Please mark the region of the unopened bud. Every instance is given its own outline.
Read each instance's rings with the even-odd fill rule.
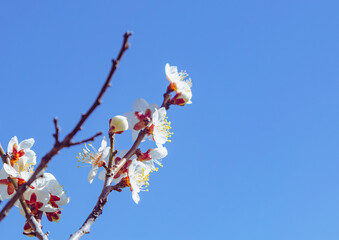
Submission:
[[[128,121],[126,117],[118,115],[118,116],[113,117],[109,122],[109,132],[111,133],[115,133],[120,134],[124,131],[128,129]]]

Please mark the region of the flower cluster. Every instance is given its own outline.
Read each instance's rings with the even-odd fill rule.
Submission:
[[[132,130],[132,140],[135,141],[141,136],[141,142],[148,140],[153,141],[157,147],[143,151],[139,148],[133,152],[132,156],[128,157],[127,150],[123,150],[119,151],[117,156],[113,159],[113,170],[127,156],[126,163],[113,175],[113,183],[121,188],[128,187],[131,189],[133,199],[137,204],[140,200],[139,193],[142,191],[148,191],[149,179],[149,175],[154,171],[158,171],[158,166],[163,166],[161,160],[167,156],[168,152],[164,144],[171,141],[170,139],[173,133],[171,131],[171,124],[168,120],[166,109],[171,105],[178,105],[183,106],[191,103],[192,94],[191,89],[192,84],[191,79],[185,80],[188,76],[186,72],[178,72],[177,67],[166,64],[165,71],[167,78],[170,82],[166,92],[169,97],[160,107],[156,104],[149,104],[145,99],[137,99],[134,103],[131,111],[124,114],[124,116],[116,116],[109,121],[109,134],[111,135],[116,133],[120,134],[127,130]],[[108,162],[110,155],[114,156],[104,137],[101,146],[98,151],[90,144],[91,150],[86,145],[78,157],[78,161],[91,164],[92,168],[88,177],[88,182],[92,182],[100,167],[104,168],[99,174],[98,178],[104,181],[106,178],[107,167],[106,162]],[[175,94],[171,99],[170,94],[175,91]]]
[[[10,141],[7,149],[8,163],[4,163],[2,168],[0,171],[0,199],[3,200],[11,198],[15,192],[15,188],[23,184],[29,179],[33,172],[33,168],[36,163],[36,153],[30,148],[34,145],[34,140],[33,138],[25,140],[19,143],[17,138],[15,135]],[[57,222],[60,220],[61,210],[60,206],[68,203],[70,199],[65,194],[62,188],[54,176],[50,173],[44,173],[41,177],[37,178],[23,195],[25,201],[30,211],[40,223],[41,221],[42,214],[46,215],[48,220]],[[32,234],[33,230],[27,221],[24,227],[24,234],[28,235]],[[25,213],[21,204],[18,201],[15,205],[20,208],[20,213],[25,216]]]

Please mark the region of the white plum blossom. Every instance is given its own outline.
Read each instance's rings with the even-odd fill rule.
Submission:
[[[36,164],[36,156],[35,152],[30,149],[34,144],[34,139],[32,138],[23,141],[19,143],[17,138],[15,135],[10,141],[7,148],[7,153],[9,157],[10,162],[9,163],[18,173],[28,171],[30,167]]]
[[[132,193],[132,197],[135,203],[138,204],[140,200],[139,192],[142,191],[148,191],[147,186],[149,185],[148,180],[149,182],[149,175],[152,170],[151,167],[150,167],[143,163],[139,161],[133,161],[129,168],[128,175],[130,186]]]
[[[138,156],[137,159],[137,160],[142,162],[148,166],[153,170],[157,171],[159,169],[154,165],[156,164],[161,167],[163,167],[162,163],[161,162],[162,159],[167,156],[168,152],[166,148],[164,147],[160,147],[158,148],[148,149],[147,152],[143,153],[141,151],[137,151],[136,155]]]
[[[36,157],[35,152],[30,149],[34,145],[34,140],[33,138],[25,140],[19,143],[17,138],[15,135],[10,141],[8,145],[7,152],[9,164],[4,164],[0,172],[0,200],[4,200],[9,198],[15,191],[13,184],[9,181],[8,177],[11,177],[16,183],[19,186],[27,181],[33,172],[32,169],[36,162]]]
[[[129,128],[129,126],[127,118],[124,116],[122,116],[118,115],[109,120],[109,132],[111,133],[115,133],[120,134]]]
[[[89,183],[92,183],[94,178],[98,172],[99,167],[103,166],[106,162],[108,159],[109,155],[110,147],[107,146],[107,142],[105,137],[103,137],[103,139],[101,143],[101,147],[97,150],[94,148],[92,144],[88,144],[88,146],[92,149],[89,149],[86,144],[81,153],[80,152],[78,157],[77,157],[79,162],[87,163],[92,165],[92,168],[89,173],[88,178]]]
[[[165,71],[167,78],[170,82],[171,83],[169,87],[170,89],[175,91],[176,95],[173,98],[173,104],[183,106],[186,104],[191,104],[192,93],[191,88],[192,86],[192,82],[190,78],[186,80],[184,79],[189,76],[188,75],[187,73],[183,71],[179,72],[178,71],[176,66],[171,66],[167,63],[165,67]]]
[[[127,118],[129,123],[129,127],[132,131],[132,139],[134,142],[139,133],[139,131],[145,128],[150,126],[152,121],[152,115],[157,107],[158,109],[158,104],[149,104],[146,100],[139,98],[141,99],[136,99],[134,103],[133,104],[133,110],[132,112],[128,112],[124,114]],[[151,140],[152,140],[152,137],[148,135],[149,136],[145,136]]]
[[[152,127],[152,131],[153,139],[158,147],[162,147],[162,145],[166,143],[171,141],[169,139],[173,133],[169,131],[171,130],[170,124],[172,123],[167,121],[166,113],[166,109],[163,107],[159,109],[156,109],[152,116],[152,122],[153,126]]]
[[[42,177],[37,178],[32,184],[32,188],[27,190],[23,195],[25,199],[28,206],[30,207],[32,214],[37,215],[39,211],[45,213],[49,221],[54,221],[58,222],[60,219],[62,209],[58,206],[67,204],[69,202],[70,198],[66,196],[65,192],[56,179],[51,173],[44,173]],[[23,216],[25,214],[22,208],[21,204],[19,206],[20,212]]]

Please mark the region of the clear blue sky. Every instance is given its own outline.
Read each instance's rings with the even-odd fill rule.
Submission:
[[[130,48],[126,54],[101,105],[88,121],[76,139],[90,136],[99,130],[107,131],[109,117],[131,111],[134,99],[142,97],[151,103],[162,103],[162,94],[168,83],[165,78],[164,67],[167,62],[187,70],[193,81],[193,104],[183,108],[177,107],[168,112],[174,132],[173,142],[167,145],[170,154],[163,162],[165,167],[151,177],[149,193],[142,193],[139,205],[134,204],[129,190],[111,194],[103,213],[84,239],[124,239],[171,240],[175,239],[280,240],[336,240],[339,234],[339,12],[339,1],[290,0],[188,1],[116,1],[112,0],[90,1],[0,1],[0,104],[0,141],[4,147],[15,134],[21,140],[32,137],[37,141],[33,149],[41,158],[53,145],[53,117],[58,115],[63,135],[71,129],[96,96],[121,45],[123,33],[127,30],[133,31]],[[54,174],[71,197],[71,202],[64,208],[60,223],[50,223],[44,218],[44,231],[50,230],[50,240],[65,239],[81,225],[93,207],[103,184],[96,178],[91,186],[87,181],[88,168],[77,168],[76,156],[82,147],[73,147],[62,151],[51,163],[48,170]],[[21,233],[25,218],[14,208],[0,225],[1,239],[26,239]],[[131,137],[128,133],[118,138],[118,148],[125,149],[131,145]]]

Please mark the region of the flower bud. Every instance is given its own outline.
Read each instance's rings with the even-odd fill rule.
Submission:
[[[128,129],[128,121],[126,117],[118,115],[118,116],[113,117],[109,122],[109,133],[115,133],[120,134],[124,131]]]

